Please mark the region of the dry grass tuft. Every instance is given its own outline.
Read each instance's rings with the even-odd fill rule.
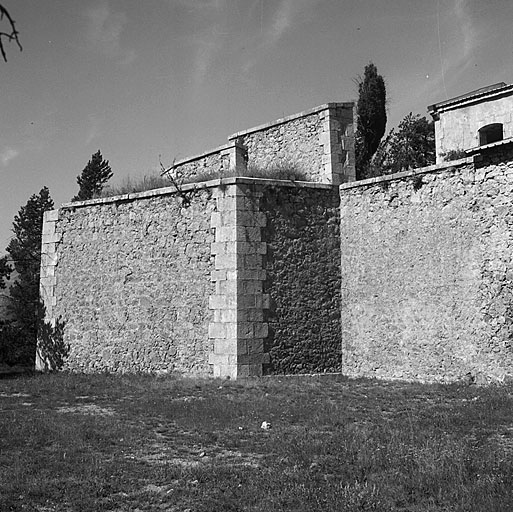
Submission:
[[[296,181],[309,181],[305,174],[292,164],[283,162],[263,168],[261,167],[251,166],[243,173],[232,171],[227,171],[222,173],[206,171],[192,176],[177,176],[176,180],[179,185],[190,183],[197,183],[220,178],[237,177],[248,177],[274,179]],[[118,185],[107,185],[98,197],[109,197],[139,192],[172,186],[172,182],[168,177],[155,174],[150,174],[135,178],[127,177]]]

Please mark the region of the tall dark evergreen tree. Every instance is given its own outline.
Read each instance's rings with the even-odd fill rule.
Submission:
[[[44,187],[39,193],[31,196],[25,206],[21,207],[14,219],[12,230],[14,234],[6,249],[8,255],[0,260],[0,287],[5,287],[5,280],[9,279],[11,273],[16,270],[17,276],[9,291],[10,296],[9,311],[11,315],[11,319],[0,326],[0,355],[4,358],[8,356],[12,362],[20,364],[32,364],[34,360],[38,325],[39,301],[39,287],[41,256],[42,222],[44,212],[53,209],[54,204],[50,196],[48,188]]]
[[[108,161],[103,159],[103,158],[99,149],[95,154],[93,154],[87,165],[83,170],[80,176],[77,177],[77,182],[80,188],[78,194],[73,197],[72,201],[80,201],[90,199],[100,194],[106,182],[112,177],[113,173]]]
[[[378,74],[376,66],[371,62],[365,68],[363,78],[357,79],[359,96],[357,106],[357,125],[355,145],[356,156],[356,169],[357,179],[365,179],[368,175],[368,168],[372,157],[376,151],[385,132],[387,119],[386,112],[386,90],[384,80],[382,76]]]

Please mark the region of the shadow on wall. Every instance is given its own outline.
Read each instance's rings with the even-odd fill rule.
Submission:
[[[264,372],[275,374],[329,373],[341,370],[340,317],[340,267],[339,194],[331,189],[323,190],[268,187],[261,203],[261,210],[266,213],[268,221],[266,227],[262,229],[263,239],[267,242],[265,291],[271,298],[270,308],[266,312],[269,334],[264,343],[264,351],[270,354],[270,365]]]
[[[55,321],[55,325],[44,320],[46,316],[46,308],[41,301],[39,305],[38,324],[37,349],[37,357],[39,360],[38,369],[46,372],[59,370],[63,367],[65,360],[69,354],[70,349],[70,345],[64,342],[64,332],[65,324],[61,316]]]

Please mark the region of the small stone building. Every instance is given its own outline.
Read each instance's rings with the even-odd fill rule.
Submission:
[[[429,106],[428,110],[435,122],[436,154],[436,163],[464,156],[465,150],[469,155],[478,147],[496,143],[513,137],[513,124],[512,120],[513,104],[513,86],[500,82],[436,104]]]

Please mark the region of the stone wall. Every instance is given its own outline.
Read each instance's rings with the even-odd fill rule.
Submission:
[[[211,220],[216,233],[216,243],[211,247],[215,257],[216,294],[211,297],[210,306],[214,311],[214,319],[209,332],[214,341],[214,352],[210,359],[214,366],[214,375],[236,378],[274,373],[279,374],[338,371],[341,364],[340,335],[340,261],[338,191],[335,187],[325,184],[301,184],[277,180],[237,178],[216,189],[217,211]]]
[[[303,373],[309,371],[329,371],[340,367],[339,305],[340,287],[338,228],[338,189],[332,185],[248,178],[228,178],[184,186],[179,193],[172,187],[141,193],[69,204],[45,214],[42,245],[41,290],[49,323],[64,322],[64,343],[72,347],[65,368],[76,371],[151,372],[170,372],[236,378],[262,375],[266,373]],[[45,369],[45,362],[39,357],[37,367]]]
[[[266,277],[265,290],[270,296],[270,308],[265,312],[269,330],[265,351],[270,355],[269,373],[283,374],[337,372],[341,371],[340,316],[340,262],[339,195],[337,190],[331,187],[315,188],[272,187],[267,189],[261,199],[261,209],[266,215],[267,221],[262,237],[267,245],[265,264]]]
[[[227,176],[250,176],[254,168],[268,170],[279,168],[293,168],[303,174],[308,181],[336,184],[355,180],[354,141],[354,102],[346,103],[330,103],[250,129],[238,132],[230,136],[228,144],[192,157],[185,158],[174,163],[172,172],[180,179],[187,181],[197,180],[198,176],[220,177]]]
[[[231,142],[225,145],[203,153],[177,161],[173,164],[172,171],[178,182],[203,181],[210,179],[216,179],[223,176],[230,176],[238,173],[241,175],[245,173],[247,166],[247,152],[236,142]]]
[[[354,103],[329,103],[301,113],[230,135],[229,140],[236,141],[247,150],[248,166],[253,165],[260,168],[268,168],[291,165],[306,175],[310,181],[336,184],[355,180],[354,155],[354,111]]]
[[[214,287],[211,281],[212,262],[209,244],[214,241],[209,219],[216,205],[208,188],[188,193],[190,205],[171,190],[164,193],[143,193],[102,200],[66,204],[59,210],[46,213],[43,235],[43,253],[41,286],[49,320],[55,322],[60,316],[65,325],[64,341],[72,348],[65,368],[82,371],[148,371],[159,372],[176,371],[191,374],[209,374],[208,354],[211,350],[208,329],[211,314],[208,308],[208,298]]]
[[[513,188],[513,151],[503,149],[502,152],[485,152],[482,156],[436,167],[341,186],[342,326],[343,373],[350,376],[453,381],[464,377],[480,381],[500,379],[513,374],[513,263],[511,255],[513,246],[513,211],[511,207]]]

